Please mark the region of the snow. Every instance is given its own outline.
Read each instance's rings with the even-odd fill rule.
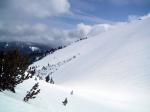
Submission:
[[[6,47],[10,46],[9,45],[8,42],[5,46]]]
[[[38,47],[30,46],[29,48],[33,51],[38,51],[40,49]]]
[[[143,17],[142,20],[136,20],[129,23],[119,24],[113,26],[108,30],[102,33],[96,30],[96,35],[88,34],[89,38],[72,44],[65,48],[57,51],[36,62],[32,66],[37,66],[37,72],[41,73],[45,76],[52,72],[51,76],[53,77],[55,83],[54,85],[38,79],[41,91],[37,96],[37,98],[26,103],[22,101],[27,91],[31,89],[35,82],[34,78],[26,81],[22,84],[18,85],[16,89],[17,93],[15,94],[6,91],[0,94],[0,99],[3,101],[0,101],[0,112],[24,112],[28,111],[35,112],[91,112],[99,112],[150,112],[150,74],[149,76],[150,70],[150,31],[149,33],[150,25],[150,17]],[[68,103],[66,107],[62,105],[62,101],[67,97]],[[70,93],[73,89],[74,94],[70,96]],[[46,70],[42,69],[43,66],[45,66]]]
[[[61,86],[53,85],[50,84],[45,82],[46,81],[39,81],[40,83],[40,88],[42,88],[40,94],[38,94],[36,99],[30,100],[29,103],[26,103],[22,101],[23,97],[24,97],[27,90],[32,87],[32,86],[36,81],[35,82],[33,79],[26,81],[22,84],[17,87],[16,92],[17,92],[16,94],[12,93],[6,91],[2,93],[0,93],[0,99],[2,99],[2,101],[0,103],[0,112],[27,112],[25,111],[32,112],[55,112],[62,111],[64,112],[69,111],[74,112],[93,111],[93,108],[95,112],[99,112],[99,109],[106,111],[111,111],[112,109],[117,112],[117,109],[119,111],[122,109],[118,109],[114,107],[107,107],[104,103],[108,99],[102,98],[101,101],[101,105],[97,102],[91,100],[75,92],[74,95],[70,95],[71,89],[62,87]],[[62,102],[67,96],[68,102],[68,103],[66,107],[62,104]],[[85,107],[86,106],[88,107]]]

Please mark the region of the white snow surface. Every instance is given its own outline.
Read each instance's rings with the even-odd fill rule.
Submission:
[[[59,50],[47,56],[41,60],[30,66],[38,66],[37,70],[46,74],[46,75],[52,72],[47,65],[49,64],[55,66],[57,70],[53,70],[53,74],[51,75],[56,83],[53,85],[40,80],[38,81],[40,86],[41,91],[37,98],[26,103],[22,101],[22,100],[25,95],[27,90],[30,90],[35,82],[33,79],[28,80],[21,84],[17,86],[16,90],[16,94],[11,93],[6,91],[0,94],[0,112],[67,112],[150,112],[150,29],[150,17],[146,17],[141,20],[136,20],[129,23],[121,24],[114,26],[109,30],[103,33],[100,33],[93,37],[89,35],[88,39],[78,42],[74,43],[67,47]],[[68,103],[66,107],[62,105],[62,101],[67,97],[68,99]],[[42,70],[43,65],[49,69],[47,70]],[[70,96],[70,91],[74,90],[74,94]],[[77,58],[71,58],[75,56]],[[62,66],[56,66],[60,64]]]
[[[30,46],[29,48],[33,51],[38,51],[40,49],[38,47]]]

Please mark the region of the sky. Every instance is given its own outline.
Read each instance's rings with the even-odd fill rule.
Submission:
[[[102,24],[114,24],[120,22],[124,22],[136,19],[137,18],[146,15],[150,12],[150,0],[0,0],[0,41],[25,41],[41,43],[53,45],[55,46],[63,44],[67,44],[79,38],[82,38],[88,34],[93,28],[97,27],[102,27],[106,28],[106,25],[99,25]],[[101,29],[103,28],[98,28]]]

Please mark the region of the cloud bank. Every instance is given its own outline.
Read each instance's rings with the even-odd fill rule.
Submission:
[[[107,30],[109,25],[86,25],[82,23],[78,24],[75,28],[71,29],[64,29],[52,28],[44,24],[40,23],[41,24],[36,24],[32,25],[28,24],[19,24],[14,26],[6,25],[0,25],[0,41],[26,41],[40,43],[47,44],[47,45],[49,44],[54,46],[65,45],[70,43],[81,38],[84,38],[90,35],[95,35],[95,34],[103,32]]]
[[[70,8],[70,4],[69,4],[68,0],[13,0],[12,5],[14,9],[19,11],[25,14],[30,16],[34,16],[43,18],[44,17],[57,16],[64,13],[68,13]]]

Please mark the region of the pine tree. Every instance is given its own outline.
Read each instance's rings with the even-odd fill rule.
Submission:
[[[25,96],[23,100],[26,102],[28,102],[29,99],[33,99],[37,97],[35,96],[40,93],[40,89],[38,89],[39,85],[39,83],[35,83],[35,84],[30,91],[27,91],[27,95]]]
[[[62,102],[64,106],[66,106],[68,102],[67,98],[64,98],[66,99]]]
[[[50,75],[46,76],[45,80],[46,78],[46,82],[49,82],[50,79],[49,76]]]
[[[51,76],[50,83],[53,84],[54,84],[53,78]]]
[[[16,50],[10,51],[5,53],[3,52],[0,53],[0,91],[9,90],[13,92],[15,92],[15,88],[17,84],[21,83],[25,80],[25,76],[26,77],[24,73],[26,72],[24,71],[28,68],[30,61],[29,63],[29,58],[26,56],[22,56],[17,48]]]
[[[4,88],[3,84],[4,86],[3,81],[4,80],[3,77],[4,73],[3,72],[3,65],[4,61],[3,63],[4,55],[4,53],[2,52],[0,52],[0,91],[2,91],[3,86]],[[3,79],[3,80],[2,81],[2,79]]]

